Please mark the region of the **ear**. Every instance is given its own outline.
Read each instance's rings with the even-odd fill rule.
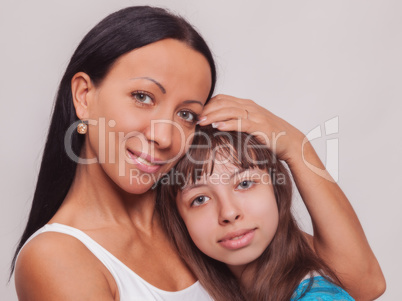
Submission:
[[[88,105],[90,104],[91,100],[95,87],[92,82],[90,78],[86,73],[82,72],[77,72],[74,76],[71,81],[71,87],[73,102],[75,108],[76,114],[79,119],[84,120],[89,119]]]

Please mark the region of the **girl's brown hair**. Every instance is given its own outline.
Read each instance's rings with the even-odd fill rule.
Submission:
[[[260,143],[254,136],[245,133],[235,132],[222,132],[209,127],[203,127],[202,131],[196,132],[192,145],[186,155],[166,177],[161,179],[158,186],[157,208],[161,216],[163,224],[184,260],[192,270],[201,283],[215,300],[245,300],[266,301],[290,300],[294,291],[305,276],[315,271],[337,285],[341,286],[340,281],[331,269],[321,260],[317,256],[310,247],[303,232],[299,228],[291,212],[292,190],[292,183],[287,169],[264,144]],[[205,174],[212,174],[214,167],[216,156],[220,158],[228,158],[230,163],[241,169],[258,168],[265,170],[270,174],[279,211],[279,222],[276,234],[264,253],[257,259],[252,288],[245,291],[226,265],[209,257],[201,252],[192,241],[184,223],[180,216],[176,206],[176,197],[178,193],[185,185],[192,184]],[[306,293],[312,284],[312,280],[307,288]]]

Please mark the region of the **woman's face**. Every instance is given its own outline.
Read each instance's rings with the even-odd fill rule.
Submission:
[[[214,172],[210,175],[204,176],[193,185],[186,186],[178,195],[176,201],[178,210],[184,221],[191,237],[196,246],[205,254],[234,268],[240,268],[245,265],[252,262],[260,256],[269,245],[276,232],[278,224],[278,210],[270,177],[266,170],[256,169],[240,170],[232,164],[219,164],[214,166]]]
[[[97,158],[101,172],[128,193],[140,194],[148,191],[161,175],[168,172],[189,147],[198,117],[201,113],[211,88],[211,70],[206,58],[183,43],[172,39],[165,39],[134,50],[120,57],[113,66],[99,86],[87,95],[88,99],[87,114],[89,122],[85,151],[86,158]]]

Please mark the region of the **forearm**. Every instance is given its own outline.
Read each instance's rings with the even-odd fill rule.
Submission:
[[[340,188],[332,179],[309,142],[304,145],[303,152],[297,152],[287,161],[297,187],[312,219],[314,234],[313,242],[315,251],[336,273],[352,296],[357,300],[371,300],[382,294],[385,288],[385,281],[378,263],[369,245],[359,221],[350,203]]]
[[[288,164],[294,179],[313,221],[314,233],[313,244],[317,253],[337,274],[353,297],[357,300],[370,300],[382,294],[385,288],[385,282],[379,265],[369,245],[355,212],[346,197],[336,183],[332,180],[309,142],[304,145],[304,156],[302,156],[302,143],[305,136],[292,125],[250,100],[237,98],[226,95],[218,95],[211,99],[204,111],[199,125],[203,126],[213,123],[222,131],[243,131],[254,135],[262,141],[267,143],[276,156]]]

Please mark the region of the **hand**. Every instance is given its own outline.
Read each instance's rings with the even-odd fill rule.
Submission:
[[[199,122],[202,127],[210,124],[219,130],[224,131],[239,131],[248,133],[257,137],[261,142],[266,144],[278,157],[278,158],[287,162],[295,155],[300,154],[303,141],[306,136],[284,120],[278,117],[266,109],[260,106],[253,101],[246,99],[242,99],[227,95],[220,94],[213,97],[205,107]]]

